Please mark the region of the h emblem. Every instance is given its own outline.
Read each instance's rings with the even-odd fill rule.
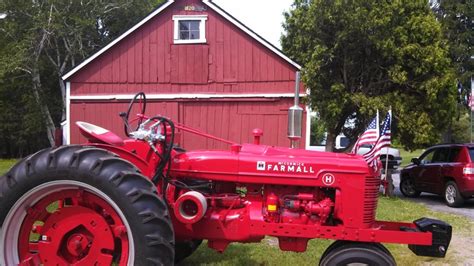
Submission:
[[[335,179],[334,175],[330,174],[326,174],[322,177],[322,181],[324,185],[328,186],[332,185],[335,181]]]

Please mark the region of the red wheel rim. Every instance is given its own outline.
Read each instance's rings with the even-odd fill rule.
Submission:
[[[127,265],[129,258],[129,240],[126,227],[120,216],[108,202],[100,197],[86,190],[80,189],[68,189],[49,194],[33,204],[26,211],[26,215],[21,224],[18,239],[18,254],[22,265],[30,265],[47,264],[54,265],[112,265],[110,264]]]

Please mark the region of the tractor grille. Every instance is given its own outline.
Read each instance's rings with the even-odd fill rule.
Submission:
[[[364,224],[371,225],[375,220],[379,188],[380,184],[380,179],[372,176],[369,176],[365,178],[365,183],[364,206],[364,216],[363,218]]]

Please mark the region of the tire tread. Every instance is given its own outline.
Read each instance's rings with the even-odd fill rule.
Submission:
[[[0,224],[2,224],[9,210],[22,195],[34,187],[47,182],[57,180],[76,180],[93,186],[104,192],[116,203],[127,218],[133,233],[135,246],[142,246],[136,253],[135,265],[148,265],[152,262],[158,265],[172,265],[174,260],[174,234],[166,203],[158,196],[156,188],[149,179],[139,173],[138,169],[132,164],[109,151],[89,146],[71,145],[53,149],[49,148],[38,152],[22,160],[12,167],[8,173],[0,178],[0,204],[3,208],[0,212]]]

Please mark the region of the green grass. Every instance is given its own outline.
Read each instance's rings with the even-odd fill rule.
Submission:
[[[2,175],[8,171],[17,161],[16,159],[0,159],[0,175]]]
[[[182,262],[181,265],[279,265],[316,265],[325,249],[330,245],[331,241],[327,240],[317,239],[309,241],[307,252],[301,253],[279,251],[277,238],[267,237],[261,243],[251,244],[231,244],[222,255],[213,250],[208,248],[205,241],[194,254]],[[408,201],[396,198],[390,198],[380,197],[377,218],[378,220],[397,221],[406,221],[410,222],[422,217],[429,217],[443,220],[451,224],[455,234],[463,234],[469,237],[474,227],[474,223],[463,217],[450,214],[445,214],[431,211],[424,206]],[[451,248],[446,258],[440,259],[425,257],[418,257],[411,252],[406,245],[392,244],[387,244],[386,246],[390,251],[399,265],[442,264],[446,265],[450,265],[462,263],[455,255]]]

